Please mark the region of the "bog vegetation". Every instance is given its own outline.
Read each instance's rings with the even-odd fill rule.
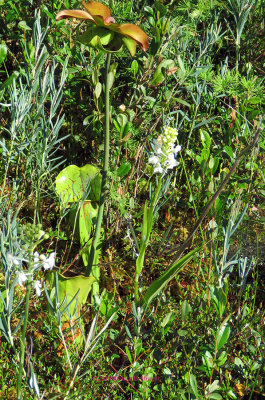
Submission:
[[[265,46],[265,5],[263,0],[164,0],[81,2],[81,0],[0,0],[1,29],[0,34],[0,253],[0,398],[5,399],[224,399],[261,399],[265,395],[264,332],[265,247],[264,242],[265,168],[264,103]]]

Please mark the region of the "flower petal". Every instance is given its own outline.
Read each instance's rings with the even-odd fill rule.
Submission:
[[[90,14],[85,11],[79,10],[61,10],[56,16],[56,21],[67,18],[72,18],[89,20],[93,22],[95,22],[93,18]]]
[[[114,20],[109,18],[111,17],[111,11],[108,7],[101,3],[96,1],[91,1],[87,3],[86,4],[84,0],[82,3],[88,12],[92,17],[96,16],[97,17],[101,17],[103,21],[105,21],[107,24],[113,22]],[[107,21],[104,20],[108,19],[107,20]]]
[[[138,26],[133,24],[125,23],[127,24],[120,24],[122,25],[114,24],[109,26],[109,30],[110,29],[119,33],[123,35],[131,38],[137,42],[143,51],[147,51],[149,48],[148,37],[146,33]]]

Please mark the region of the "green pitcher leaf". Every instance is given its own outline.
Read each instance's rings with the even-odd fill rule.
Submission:
[[[65,298],[66,298],[68,304],[76,295],[76,299],[69,305],[69,312],[72,316],[76,313],[75,317],[78,318],[80,317],[82,307],[85,303],[92,286],[92,284],[97,280],[93,277],[86,277],[81,275],[73,277],[65,277],[58,273],[58,287],[59,291],[58,296],[59,303],[62,304]],[[48,273],[47,272],[46,277],[50,285],[51,294],[53,292],[52,289],[55,285],[55,276],[58,272],[52,271]],[[62,320],[67,320],[68,318],[65,314],[62,318]],[[77,307],[75,306],[77,301]]]
[[[92,226],[95,225],[97,217],[98,210],[98,206],[96,202],[85,201],[81,206],[79,216],[79,231],[80,243],[83,248],[83,246],[87,247],[83,249],[82,256],[83,261],[85,266],[89,265],[88,264],[89,254],[89,247],[90,241],[89,243],[91,232]]]
[[[98,168],[89,164],[88,164],[80,168],[75,165],[71,165],[62,170],[56,178],[56,191],[58,195],[60,195],[64,204],[81,201],[85,192],[88,191],[87,200],[95,201],[99,201],[100,196],[101,180],[101,175]]]

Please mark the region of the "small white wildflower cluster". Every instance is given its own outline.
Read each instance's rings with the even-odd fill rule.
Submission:
[[[23,286],[25,282],[29,279],[33,282],[33,287],[37,295],[40,296],[41,292],[41,288],[42,286],[39,280],[34,281],[34,272],[38,271],[42,268],[45,270],[51,270],[55,265],[55,252],[50,253],[49,257],[47,257],[43,254],[39,255],[40,254],[36,251],[33,256],[34,264],[30,271],[27,271],[23,269],[22,270],[22,266],[21,262],[23,261],[27,263],[30,261],[26,258],[21,258],[14,256],[8,252],[6,256],[9,263],[10,268],[15,268],[15,274],[17,277],[19,286]]]
[[[157,139],[156,148],[155,150],[156,154],[154,154],[149,158],[148,162],[153,165],[154,169],[153,173],[165,174],[168,169],[172,169],[180,163],[175,159],[177,154],[181,149],[181,145],[175,145],[175,143],[178,133],[177,129],[170,127],[165,127],[164,134]]]
[[[24,242],[21,246],[17,245],[17,251],[19,247],[19,255],[14,255],[9,252],[5,255],[10,269],[17,277],[17,283],[22,287],[28,279],[32,284],[34,289],[37,295],[40,296],[42,284],[39,280],[34,280],[34,273],[42,269],[47,270],[51,270],[55,265],[55,252],[53,252],[47,257],[43,254],[39,255],[38,251],[31,250],[39,244],[43,240],[47,239],[48,234],[41,230],[41,225],[36,225],[27,223],[23,228],[19,228],[18,232],[20,239]],[[28,270],[24,269],[22,265],[22,261],[28,265]]]

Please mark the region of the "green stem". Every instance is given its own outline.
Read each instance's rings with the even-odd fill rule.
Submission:
[[[103,218],[104,207],[106,199],[107,187],[108,182],[107,177],[109,166],[109,153],[110,131],[110,103],[109,99],[110,89],[110,66],[111,54],[107,54],[106,58],[105,71],[105,126],[104,149],[104,161],[102,175],[101,191],[100,200],[97,218],[95,233],[94,239],[91,247],[86,274],[88,276],[90,276],[93,265],[96,252],[101,231],[101,227]]]
[[[20,352],[19,369],[17,383],[17,400],[21,400],[22,398],[21,388],[22,382],[22,376],[24,364],[25,354],[25,340],[27,324],[28,320],[29,308],[29,302],[31,286],[31,282],[28,278],[26,289],[25,308],[24,321],[22,333],[20,347]]]
[[[145,222],[145,215],[142,228],[142,235],[139,255],[136,261],[136,269],[134,287],[134,293],[136,305],[139,301],[139,281],[140,275],[142,271],[144,263],[145,252],[149,242],[150,235],[152,231],[154,219],[154,211],[157,204],[158,198],[161,190],[162,182],[162,176],[160,175],[155,193],[152,199],[151,205],[149,210],[147,210],[147,219]],[[147,226],[144,225],[147,224]]]

